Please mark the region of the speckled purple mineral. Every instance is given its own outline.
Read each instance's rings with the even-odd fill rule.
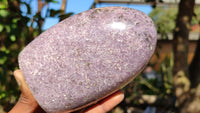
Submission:
[[[107,7],[103,8],[92,9],[68,18],[49,29],[40,35],[23,49],[19,56],[19,62],[20,68],[31,91],[41,107],[47,112],[53,112],[76,109],[82,106],[99,100],[119,89],[135,78],[137,75],[149,61],[154,51],[156,45],[157,35],[156,30],[152,21],[146,14],[134,9],[122,7]]]

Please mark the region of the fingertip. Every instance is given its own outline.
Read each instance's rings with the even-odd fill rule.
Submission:
[[[92,107],[85,111],[85,113],[105,113],[109,111],[119,104],[124,98],[124,94],[123,92],[119,90],[119,91],[116,92],[111,95],[100,102]]]
[[[14,77],[17,79],[21,79],[19,80],[23,79],[23,76],[21,70],[18,69],[14,71]]]
[[[123,100],[125,96],[123,92],[119,90],[120,91],[118,91],[113,95],[115,95],[114,99],[115,98],[120,101],[122,101]]]
[[[107,99],[105,99],[102,105],[101,105],[104,111],[107,112],[114,108],[116,106],[121,102],[123,101],[124,97],[125,97],[123,92],[119,90],[118,91],[111,95],[112,96],[107,97]]]
[[[21,86],[21,84],[22,74],[20,70],[18,69],[19,70],[15,70],[13,74],[19,86]]]
[[[119,90],[113,95],[121,96],[119,97],[124,98],[124,94],[123,91]]]
[[[120,90],[117,91],[105,99],[104,101],[111,100],[109,99],[120,101],[121,102],[124,98],[124,93]]]

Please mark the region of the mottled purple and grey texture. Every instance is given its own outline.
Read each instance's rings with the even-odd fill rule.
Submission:
[[[87,104],[94,102],[114,92],[122,87],[135,77],[140,72],[150,59],[154,51],[156,45],[157,35],[156,30],[152,21],[147,15],[137,10],[121,7],[106,7],[104,8],[99,8],[90,10],[73,16],[57,24],[43,33],[23,49],[19,56],[19,62],[20,68],[31,91],[38,102],[43,109],[48,112],[52,112],[75,109]]]

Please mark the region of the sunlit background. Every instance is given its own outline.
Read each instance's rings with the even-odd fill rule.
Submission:
[[[158,37],[158,42],[156,50],[148,65],[138,77],[124,88],[122,89],[125,94],[125,98],[122,103],[115,107],[110,113],[200,113],[200,92],[200,23],[200,0],[1,0],[0,3],[0,113],[6,113],[15,105],[20,95],[20,91],[16,81],[13,76],[13,71],[19,68],[18,63],[18,54],[23,48],[40,34],[54,25],[66,18],[84,11],[94,8],[110,6],[122,6],[137,9],[149,15],[154,22],[157,29]],[[126,27],[121,23],[111,23],[111,26],[116,29],[122,30]]]

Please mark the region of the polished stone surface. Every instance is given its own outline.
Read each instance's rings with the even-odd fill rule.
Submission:
[[[62,110],[69,110],[78,108],[81,106],[97,101],[121,88],[134,78],[140,72],[150,59],[155,49],[157,37],[156,30],[152,21],[146,14],[137,10],[123,7],[107,7],[103,8],[92,9],[82,13],[73,16],[57,24],[40,35],[23,49],[19,56],[19,64],[26,81],[35,98],[43,109],[48,112],[54,112]]]

